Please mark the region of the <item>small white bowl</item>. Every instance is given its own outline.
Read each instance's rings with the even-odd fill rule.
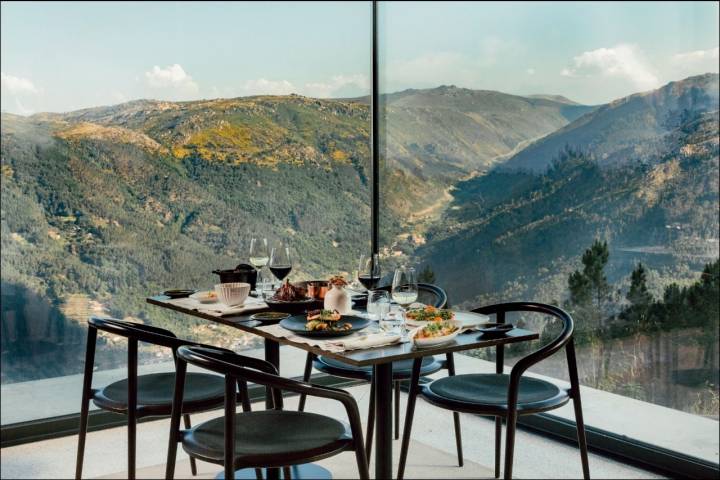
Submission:
[[[413,344],[420,348],[431,347],[449,342],[455,339],[456,336],[462,332],[462,323],[454,320],[450,322],[452,322],[457,328],[453,333],[440,337],[426,338],[422,339],[416,338],[417,333],[424,327],[419,327],[413,330],[410,334]]]
[[[220,301],[224,304],[230,306],[235,306],[243,304],[250,292],[251,287],[249,283],[236,282],[234,283],[223,283],[215,285],[215,291],[217,294]]]
[[[213,291],[201,291],[190,295],[190,298],[194,299],[201,303],[205,304],[216,303],[218,300],[218,295]]]

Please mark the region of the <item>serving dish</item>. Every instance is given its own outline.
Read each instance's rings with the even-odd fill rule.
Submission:
[[[333,330],[329,331],[325,330],[320,330],[308,331],[306,328],[307,319],[306,315],[295,315],[280,321],[280,326],[299,335],[309,337],[317,337],[330,338],[350,335],[355,332],[362,330],[368,326],[370,322],[366,319],[354,316],[344,315],[338,323],[351,323],[351,328],[347,330]]]
[[[446,335],[426,338],[418,338],[418,334],[428,325],[419,327],[410,332],[409,336],[416,347],[423,348],[431,347],[444,344],[454,340],[463,330],[460,322],[453,320],[447,322],[456,328],[452,333]]]
[[[194,289],[168,289],[163,292],[163,296],[164,295],[174,299],[177,298],[184,298],[190,296],[197,291]]]
[[[291,314],[284,312],[266,311],[256,313],[250,316],[250,320],[260,321],[264,324],[272,324],[277,323],[284,319],[289,317]]]

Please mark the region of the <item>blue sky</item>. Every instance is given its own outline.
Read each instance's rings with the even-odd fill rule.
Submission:
[[[370,2],[204,2],[164,2],[84,3],[2,2],[1,11],[2,110],[22,114],[44,111],[64,111],[143,98],[175,100],[240,96],[262,93],[285,94],[293,92],[316,97],[347,97],[369,93],[370,37]],[[657,87],[669,81],[718,69],[718,2],[655,3],[559,2],[535,3],[473,2],[380,2],[381,80],[385,92],[447,84],[519,94],[561,94],[580,102],[594,104]]]

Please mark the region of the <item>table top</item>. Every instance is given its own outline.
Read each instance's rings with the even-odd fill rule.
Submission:
[[[254,334],[283,345],[290,345],[315,354],[331,358],[355,366],[366,366],[441,354],[538,339],[539,334],[527,330],[515,328],[503,336],[494,338],[485,338],[481,332],[469,332],[458,335],[453,341],[437,346],[419,349],[410,342],[361,350],[355,350],[343,352],[330,352],[316,346],[294,342],[285,338],[276,336],[257,328],[264,325],[260,322],[250,320],[250,315],[263,310],[257,310],[244,314],[222,317],[210,315],[170,303],[170,297],[159,295],[145,299],[148,303],[233,327],[248,333]]]

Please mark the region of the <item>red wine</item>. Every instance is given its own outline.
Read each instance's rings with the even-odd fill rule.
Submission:
[[[277,266],[273,266],[269,267],[274,276],[281,282],[292,270],[292,266],[288,265],[279,265]]]
[[[369,290],[374,289],[380,281],[380,276],[375,277],[367,275],[358,275],[358,279],[365,288]]]

